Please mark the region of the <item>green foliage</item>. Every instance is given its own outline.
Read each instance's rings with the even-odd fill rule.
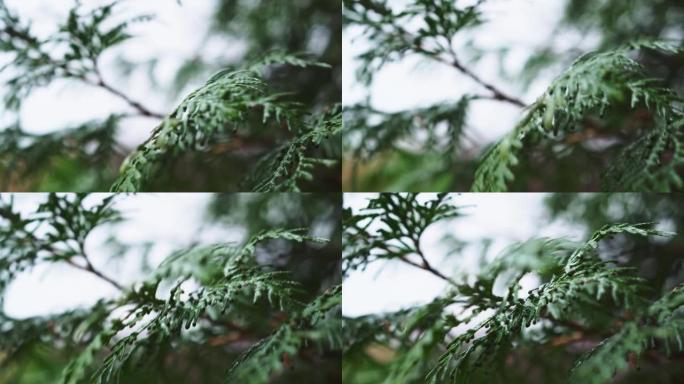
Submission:
[[[522,121],[503,139],[486,154],[475,176],[474,191],[506,191],[508,182],[515,178],[512,170],[518,163],[518,153],[528,149],[531,144],[546,140],[562,145],[568,133],[576,131],[588,114],[593,112],[601,115],[614,104],[628,100],[632,109],[643,105],[652,112],[658,124],[631,145],[626,147],[606,175],[606,185],[626,191],[643,190],[667,190],[681,188],[682,182],[676,170],[682,163],[680,135],[682,114],[677,105],[682,101],[672,90],[660,87],[656,82],[648,78],[642,65],[629,56],[634,49],[653,49],[672,54],[680,51],[677,46],[665,43],[641,41],[620,49],[584,55],[578,59],[548,87],[545,93],[530,107]],[[672,153],[668,160],[663,161],[666,153]]]
[[[307,156],[307,152],[332,136],[339,135],[341,128],[340,114],[324,115],[312,124],[305,121],[295,104],[286,100],[279,94],[269,91],[263,80],[259,78],[258,69],[268,64],[283,63],[298,65],[307,65],[306,61],[290,56],[270,56],[262,63],[258,63],[243,71],[226,71],[216,74],[201,88],[190,94],[169,117],[165,119],[146,142],[123,163],[120,177],[112,187],[114,192],[130,192],[143,190],[148,179],[153,179],[161,163],[186,151],[201,150],[220,140],[229,140],[228,132],[236,132],[239,128],[257,129],[250,115],[259,110],[262,124],[272,123],[278,126],[284,126],[296,136],[261,158],[250,178],[254,180],[245,182],[256,192],[297,191],[300,179],[313,180],[313,166],[320,164],[326,165],[335,164],[334,159],[321,159]]]
[[[127,287],[95,267],[86,251],[85,243],[95,229],[121,220],[113,194],[95,202],[90,195],[51,195],[34,212],[22,213],[14,207],[12,200],[2,202],[0,229],[2,273],[0,277],[0,297],[4,297],[4,289],[20,273],[40,265],[64,263],[89,273],[108,283],[120,293],[114,298],[100,301],[92,307],[71,311],[56,315],[22,319],[10,318],[0,308],[0,350],[3,354],[0,367],[18,362],[21,351],[43,343],[68,355],[59,383],[111,383],[143,380],[147,371],[155,372],[158,383],[165,377],[164,370],[174,371],[187,379],[195,373],[183,373],[183,367],[169,367],[163,361],[189,353],[189,348],[198,348],[205,357],[212,373],[202,374],[209,382],[227,382],[264,383],[286,374],[293,365],[306,371],[306,356],[323,359],[324,354],[335,354],[341,343],[341,286],[335,286],[321,293],[309,292],[287,270],[263,262],[263,254],[273,242],[325,244],[329,240],[309,235],[310,228],[261,230],[240,243],[197,245],[174,252],[142,279]]]
[[[637,319],[625,323],[616,334],[603,341],[595,348],[580,359],[572,373],[574,382],[602,383],[611,379],[617,372],[624,371],[630,368],[628,362],[624,360],[624,356],[642,356],[656,344],[663,345],[669,355],[675,350],[680,351],[684,349],[682,342],[682,332],[684,332],[684,323],[681,308],[684,303],[683,286],[679,286],[640,312]]]
[[[559,31],[579,30],[580,34],[602,42],[593,53],[574,49],[557,52],[554,35],[551,43],[533,51],[520,77],[507,73],[504,65],[509,53],[509,47],[483,49],[477,46],[478,27],[486,20],[496,24],[497,18],[487,18],[483,1],[470,2],[413,0],[403,4],[378,0],[345,0],[344,17],[350,36],[363,40],[363,47],[356,59],[358,66],[357,80],[369,89],[374,75],[389,63],[419,58],[455,71],[478,87],[482,93],[463,89],[460,100],[438,102],[433,105],[389,113],[377,110],[369,98],[357,105],[345,106],[345,116],[348,121],[343,153],[350,169],[343,180],[348,190],[415,191],[471,190],[476,191],[537,190],[669,191],[681,189],[681,56],[681,12],[676,2],[660,0],[651,5],[630,1],[569,1]],[[523,109],[523,116],[510,132],[491,146],[468,134],[467,106],[483,100],[497,101]],[[499,84],[489,82],[477,73],[476,65],[487,54],[498,57],[503,78],[529,85],[543,73],[561,72],[535,101],[529,104],[503,90]],[[558,36],[573,36],[558,32]]]
[[[126,118],[140,116],[161,121],[147,140],[131,153],[116,142],[114,128],[107,137],[96,134],[95,123],[89,124],[93,133],[86,146],[52,146],[53,139],[76,135],[68,128],[49,135],[32,135],[31,140],[40,151],[19,152],[16,136],[26,137],[10,126],[2,138],[0,158],[7,168],[6,173],[16,173],[11,189],[105,190],[120,191],[163,190],[202,190],[293,191],[304,189],[333,189],[338,182],[332,177],[339,168],[341,120],[336,115],[339,92],[333,98],[318,88],[321,77],[333,76],[328,51],[293,55],[286,51],[308,51],[307,44],[274,44],[268,48],[251,50],[236,61],[217,59],[217,63],[205,63],[197,56],[179,70],[179,92],[194,77],[197,63],[201,74],[210,70],[217,72],[201,87],[192,92],[168,115],[150,110],[144,101],[135,100],[107,80],[99,68],[103,54],[133,37],[128,31],[131,24],[150,20],[149,15],[121,20],[118,10],[126,0],[117,0],[92,8],[77,1],[48,37],[34,35],[31,24],[0,2],[0,19],[5,27],[0,33],[0,52],[6,53],[7,60],[0,68],[5,84],[6,107],[17,114],[22,102],[38,87],[46,87],[58,80],[74,80],[99,88],[126,103],[132,112],[117,114],[117,124],[122,127]],[[142,65],[117,58],[127,76]],[[103,147],[108,146],[118,149],[94,154],[83,152],[92,146]],[[155,84],[156,59],[147,64],[151,84]],[[110,169],[121,163],[118,179],[112,172],[101,172],[102,168]],[[218,27],[210,29],[206,39],[225,32]],[[32,169],[34,178],[27,180],[24,169]],[[239,5],[254,11],[252,4]],[[252,36],[244,35],[239,40],[250,40]],[[47,162],[48,152],[55,162]],[[310,97],[320,91],[320,97]]]
[[[331,240],[323,245],[317,242],[299,243],[290,252],[285,260],[279,257],[274,258],[273,263],[285,263],[297,281],[301,281],[308,291],[318,292],[333,284],[340,284],[341,252],[341,222],[342,198],[340,194],[272,193],[252,193],[250,194],[221,194],[214,197],[208,211],[211,222],[222,223],[231,227],[236,226],[244,228],[247,233],[259,233],[265,228],[311,228],[311,233]],[[282,254],[274,248],[273,255]]]
[[[341,349],[341,307],[342,301],[341,286],[337,286],[330,289],[304,308],[301,312],[293,317],[288,323],[284,324],[274,333],[256,344],[234,363],[228,374],[228,379],[243,382],[252,381],[267,382],[272,373],[286,368],[291,357],[297,353],[304,343],[311,342],[326,346],[331,349]]]
[[[282,145],[274,151],[260,159],[245,182],[249,189],[256,192],[293,191],[300,191],[299,182],[304,181],[313,182],[315,178],[313,173],[317,167],[334,167],[338,162],[333,159],[326,159],[307,156],[306,149],[317,148],[324,144],[336,141],[329,138],[341,136],[342,126],[342,118],[337,105],[332,111],[322,115],[313,121],[303,121],[299,135]]]
[[[623,266],[608,256],[614,251],[628,253],[626,239],[635,238],[668,237],[674,235],[654,229],[652,224],[609,224],[596,231],[584,242],[577,243],[565,239],[535,238],[507,247],[495,258],[483,263],[476,274],[451,277],[436,270],[423,254],[422,262],[410,260],[419,252],[409,247],[396,247],[395,258],[384,258],[409,264],[443,279],[447,287],[446,291],[429,303],[394,312],[344,319],[344,382],[355,383],[435,383],[562,382],[603,383],[634,373],[639,361],[656,369],[665,356],[682,355],[682,287],[668,288],[663,296],[652,298],[651,285],[632,268]],[[393,217],[399,212],[406,217],[424,217],[425,206],[442,206],[443,211],[458,210],[452,203],[444,202],[444,197],[426,198],[418,209],[407,204],[402,211],[394,204],[382,203],[387,198],[382,195],[368,202],[379,210],[374,217]],[[404,228],[383,225],[379,222],[365,227],[366,232],[384,240],[364,248],[363,254],[389,255],[383,244],[407,242]],[[368,215],[361,211],[346,213],[345,236],[355,235]],[[360,249],[355,242],[345,242],[345,255],[354,254]],[[533,287],[526,286],[522,279],[533,275],[539,282]],[[434,216],[429,224],[443,223],[454,216]],[[573,365],[563,365],[562,361],[574,361]]]
[[[287,103],[279,101],[277,96],[269,95],[266,91],[264,82],[252,71],[224,71],[216,74],[201,88],[187,96],[174,112],[157,127],[150,138],[137,149],[124,163],[121,168],[121,175],[111,189],[116,192],[130,192],[142,190],[146,179],[152,178],[156,169],[166,156],[179,154],[186,150],[194,150],[208,146],[211,140],[228,129],[236,131],[239,123],[245,123],[245,115],[255,107],[263,108],[263,122],[267,122],[273,114],[276,123],[289,125],[293,116]]]
[[[130,24],[149,20],[150,16],[140,16],[120,21],[114,16],[121,1],[113,1],[86,12],[78,1],[69,11],[67,18],[59,23],[54,30],[44,38],[33,34],[30,22],[23,19],[7,7],[4,1],[0,1],[0,23],[4,26],[0,34],[0,51],[6,54],[8,59],[0,68],[0,73],[5,75],[3,92],[6,109],[18,110],[23,102],[35,89],[48,86],[59,79],[74,80],[113,91],[118,97],[124,96],[105,82],[99,69],[100,56],[107,50],[124,42],[132,37],[127,31]],[[105,120],[85,123],[73,128],[65,128],[48,134],[36,135],[25,132],[19,123],[14,126],[3,129],[0,139],[0,158],[3,164],[4,185],[18,189],[77,190],[106,190],[116,172],[116,165],[124,155],[116,137],[123,115],[112,115]],[[78,175],[74,181],[64,183],[61,173]],[[130,102],[139,108],[141,114],[149,116],[154,114],[135,102]]]

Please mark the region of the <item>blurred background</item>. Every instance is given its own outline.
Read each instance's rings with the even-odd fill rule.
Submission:
[[[486,81],[529,104],[542,94],[550,82],[581,54],[598,49],[611,49],[640,38],[684,40],[684,3],[678,0],[563,0],[555,1],[533,0],[487,0],[480,8],[486,22],[476,28],[459,32],[452,44],[466,66]],[[525,112],[516,106],[491,100],[472,101],[467,114],[465,131],[457,143],[463,148],[453,161],[447,147],[450,140],[443,123],[433,132],[413,131],[390,139],[389,145],[381,145],[379,150],[369,153],[359,148],[375,146],[372,135],[360,144],[360,134],[347,134],[344,138],[343,186],[346,191],[470,191],[474,172],[484,150],[510,132]],[[354,25],[343,29],[343,105],[347,107],[368,102],[372,108],[388,113],[413,110],[443,103],[453,107],[464,94],[482,94],[483,88],[450,67],[412,55],[386,66],[378,72],[369,87],[358,81],[359,61],[355,57],[370,47],[369,43],[361,34],[361,28]],[[600,122],[605,134],[584,139],[559,155],[559,149],[551,145],[538,147],[526,153],[516,169],[517,179],[510,186],[510,191],[596,191],[601,185],[601,172],[620,149],[638,135],[642,123],[648,123],[650,114],[643,109],[632,110],[629,105],[615,107],[603,116],[589,116]],[[667,55],[647,53],[639,57],[653,78],[661,79],[681,95],[684,90],[684,55]],[[393,9],[400,10],[408,0],[389,0]],[[460,6],[472,5],[475,1],[461,0],[455,2]],[[376,124],[378,119],[369,118],[369,124]]]
[[[174,251],[192,246],[223,242],[241,243],[262,230],[282,228],[309,228],[309,235],[331,239],[327,244],[306,243],[300,244],[278,240],[268,241],[257,248],[258,261],[292,273],[293,279],[301,283],[305,292],[302,300],[309,301],[331,286],[340,284],[341,229],[340,224],[341,196],[337,194],[138,194],[118,197],[114,206],[122,212],[125,221],[98,228],[89,237],[86,247],[96,268],[126,286],[142,281],[158,265]],[[120,293],[102,280],[64,263],[49,263],[21,273],[5,292],[2,312],[13,318],[24,319],[60,314],[67,311],[91,308],[99,299],[118,297]],[[149,360],[147,369],[125,371],[121,381],[128,383],[189,383],[223,382],[227,370],[243,349],[224,347],[209,347],[196,343],[182,343],[175,346],[159,345],[182,355],[187,364],[171,365]],[[65,364],[79,352],[71,347],[46,343],[37,338],[26,346],[9,361],[5,361],[0,351],[0,384],[56,383]],[[311,365],[300,364],[274,379],[274,383],[300,382],[305,383],[334,382],[340,375],[340,356],[331,352]],[[45,198],[45,194],[14,194],[15,204],[22,211],[33,211]],[[271,310],[265,307],[254,308],[249,326],[258,331],[269,318],[264,314]],[[99,202],[106,194],[92,194],[87,197],[86,204]]]
[[[153,20],[131,24],[130,31],[134,38],[105,52],[102,58],[101,71],[108,82],[151,110],[166,115],[189,93],[202,85],[218,70],[235,67],[275,51],[307,55],[314,60],[330,64],[332,69],[279,67],[266,74],[269,83],[278,91],[292,93],[289,97],[303,103],[310,112],[320,112],[341,101],[341,4],[334,0],[285,2],[264,0],[131,1],[123,0],[116,8],[115,21],[142,15],[153,15]],[[117,174],[123,157],[145,140],[158,123],[158,119],[143,117],[128,117],[85,141],[89,146],[103,149],[97,155],[66,149],[59,138],[32,150],[35,159],[25,177],[13,181],[3,190],[54,191],[108,191]],[[60,80],[37,90],[27,99],[18,114],[7,111],[0,114],[0,128],[8,128],[18,123],[29,134],[55,133],[91,121],[101,121],[114,114],[130,112],[130,108],[120,99],[101,89],[74,81]],[[241,180],[258,155],[287,138],[287,131],[270,129],[251,132],[240,138],[236,148],[219,148],[209,153],[190,155],[173,165],[172,170],[152,186],[152,190],[173,191],[233,191],[237,180]],[[32,32],[41,37],[54,32],[59,22],[63,24],[75,0],[5,0],[9,9],[31,22]],[[307,185],[305,190],[340,191],[339,166],[317,174],[319,183]],[[333,140],[327,147],[319,149],[331,158],[340,158],[339,141]],[[83,11],[110,3],[106,0],[82,0]],[[0,63],[6,63],[5,56],[0,52]]]

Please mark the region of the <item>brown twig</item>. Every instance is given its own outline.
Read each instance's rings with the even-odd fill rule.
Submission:
[[[450,57],[448,60],[437,53],[431,51],[416,43],[414,35],[402,28],[399,28],[406,43],[411,45],[415,51],[444,64],[451,66],[483,87],[492,93],[490,99],[496,100],[509,103],[521,108],[525,108],[527,104],[519,98],[510,95],[504,92],[492,84],[484,80],[471,70],[463,65],[452,46],[450,40],[446,49]]]
[[[83,260],[85,261],[85,265],[81,265],[70,259],[66,261],[70,265],[74,267],[90,273],[109,283],[120,291],[124,290],[123,286],[111,278],[105,275],[94,267],[87,256],[83,252],[81,255]]]
[[[523,108],[527,105],[521,100],[515,97],[509,95],[505,93],[493,85],[485,81],[480,77],[469,69],[464,66],[454,55],[453,60],[450,64],[455,68],[491,92],[493,100],[498,100],[510,103],[514,105]]]
[[[95,74],[96,80],[95,81],[84,79],[83,80],[92,85],[103,89],[123,100],[138,112],[140,115],[153,118],[163,119],[165,115],[151,110],[143,105],[139,102],[134,100],[121,91],[115,88],[106,81],[100,72],[97,60],[93,59],[93,73]]]
[[[110,85],[100,78],[95,85],[96,85],[104,89],[123,100],[140,113],[140,115],[153,118],[163,119],[165,116],[160,113],[154,112],[147,108],[137,101],[133,100],[122,92],[114,88]]]
[[[442,273],[431,265],[425,256],[420,246],[420,238],[412,238],[415,248],[415,252],[419,257],[421,261],[420,263],[414,261],[404,256],[399,258],[401,261],[430,273],[435,276],[447,282],[452,285],[457,286],[458,284],[452,279]]]

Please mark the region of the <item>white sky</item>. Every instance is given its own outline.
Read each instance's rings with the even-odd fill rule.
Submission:
[[[359,66],[354,57],[368,46],[366,40],[358,37],[358,29],[348,29],[343,32],[343,103],[347,105],[363,101],[370,91],[372,105],[378,109],[390,112],[429,105],[439,102],[456,100],[466,93],[486,94],[486,90],[450,67],[437,63],[431,63],[415,56],[387,66],[377,74],[370,90],[355,81],[354,74]],[[505,66],[507,72],[516,73],[521,69],[526,58],[534,49],[548,44],[562,13],[566,1],[530,0],[491,0],[481,7],[488,22],[471,34],[477,47],[495,52],[503,47],[510,50]],[[473,102],[469,120],[470,131],[484,143],[495,141],[512,129],[522,113],[520,109],[505,103],[487,100]],[[497,54],[493,53],[469,68],[490,83],[495,84],[511,95],[520,95],[523,100],[530,103],[543,92],[552,77],[541,78],[534,82],[527,93],[523,93],[515,83],[502,77],[499,72]],[[557,42],[559,48],[567,48],[582,41],[576,36],[566,35]],[[457,40],[456,47],[465,41]],[[583,44],[592,43],[583,40]]]
[[[479,257],[479,248],[473,247],[465,249],[462,256],[444,257],[450,249],[439,241],[445,233],[454,234],[458,239],[473,242],[486,238],[494,240],[490,250],[490,256],[495,255],[505,247],[514,242],[523,241],[536,236],[563,237],[582,241],[583,228],[569,226],[565,223],[557,222],[549,225],[545,217],[543,202],[546,194],[536,193],[487,193],[479,194],[467,193],[454,195],[453,201],[458,206],[467,207],[462,210],[467,216],[430,227],[423,237],[424,250],[431,263],[443,273],[452,274],[474,271]],[[343,313],[347,316],[357,316],[365,314],[396,310],[409,306],[428,302],[442,293],[446,286],[443,281],[419,269],[396,262],[376,262],[363,272],[355,272],[343,281]],[[364,207],[371,194],[355,193],[345,194],[344,205],[356,209]],[[421,198],[427,198],[430,194],[424,194]]]
[[[242,230],[219,225],[203,227],[205,210],[211,194],[194,193],[190,194],[165,193],[157,194],[147,194],[119,196],[117,206],[128,220],[116,226],[113,233],[117,239],[126,244],[137,244],[151,241],[156,243],[150,258],[153,265],[160,263],[170,252],[196,242],[203,243],[239,241],[246,235]],[[19,275],[6,292],[5,310],[12,316],[22,317],[61,312],[66,309],[92,305],[100,298],[114,296],[118,293],[106,283],[87,273],[64,264],[50,264]],[[140,255],[132,253],[127,255],[115,264],[107,264],[110,254],[102,245],[110,231],[103,228],[93,232],[86,245],[94,265],[106,274],[125,284],[137,281],[140,262]],[[15,202],[22,211],[34,209],[45,198],[46,194],[14,194]],[[98,201],[105,194],[95,194],[88,197],[88,203]]]
[[[131,62],[143,62],[154,59],[160,62],[153,74],[159,84],[168,85],[184,60],[200,53],[204,57],[228,56],[241,54],[243,47],[238,43],[227,46],[225,42],[210,42],[200,51],[214,6],[216,0],[195,0],[183,2],[183,6],[179,6],[175,0],[126,1],[119,9],[119,17],[153,14],[156,18],[149,22],[133,25],[130,30],[135,37],[107,52],[102,58],[102,72],[107,81],[131,97],[151,109],[163,113],[169,112],[178,100],[171,100],[161,91],[153,89],[145,69],[139,71],[126,82],[114,65],[115,58],[120,55]],[[114,112],[131,112],[125,102],[103,90],[73,81],[59,81],[46,88],[36,90],[26,101],[21,111],[21,122],[28,132],[43,133],[82,123],[88,120],[103,118]],[[8,7],[24,17],[28,17],[33,23],[34,33],[42,36],[55,30],[57,21],[65,20],[65,16],[75,0],[5,0]],[[121,140],[126,146],[133,148],[143,141],[156,124],[156,120],[144,118],[131,118],[122,123]],[[109,0],[81,0],[88,7],[109,3]],[[0,121],[4,125],[14,123],[14,117],[6,115]]]

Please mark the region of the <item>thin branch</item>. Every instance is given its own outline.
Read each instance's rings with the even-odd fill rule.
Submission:
[[[109,283],[120,291],[124,290],[123,286],[111,278],[105,275],[94,267],[86,255],[83,254],[81,255],[84,260],[86,264],[85,265],[81,265],[77,263],[70,259],[66,262],[70,265],[76,268],[90,273]]]
[[[444,274],[435,268],[430,264],[420,248],[420,243],[419,239],[411,238],[415,246],[415,253],[420,257],[421,261],[420,263],[411,260],[404,256],[400,257],[399,259],[408,264],[428,272],[452,285],[456,286],[458,285],[455,281]]]
[[[115,88],[105,81],[99,70],[97,56],[90,59],[93,65],[93,72],[97,78],[94,82],[83,75],[74,73],[67,67],[66,63],[59,63],[50,56],[42,52],[40,57],[44,60],[54,62],[58,67],[62,68],[65,72],[66,77],[78,78],[88,84],[101,88],[122,99],[137,111],[140,115],[153,118],[163,119],[165,115],[160,113],[154,112],[137,101],[132,99],[121,91]],[[4,30],[9,36],[19,39],[30,45],[38,44],[34,37],[12,28],[8,26]]]
[[[458,70],[491,92],[494,99],[510,103],[522,108],[526,108],[526,103],[520,99],[509,95],[499,89],[492,84],[485,81],[471,70],[463,65],[459,59],[452,45],[450,40],[448,40],[448,52],[451,57],[451,61],[450,65]]]
[[[427,57],[450,66],[454,68],[480,85],[492,93],[491,99],[506,102],[522,108],[526,108],[527,104],[519,98],[509,95],[490,83],[484,80],[468,68],[464,66],[458,58],[448,38],[449,43],[446,49],[450,56],[450,60],[446,60],[437,53],[424,48],[422,45],[416,43],[417,40],[413,34],[403,28],[397,27],[403,36],[402,37],[406,43],[413,47],[415,51],[422,54]]]
[[[469,77],[477,83],[481,85],[492,93],[492,98],[496,100],[507,102],[522,108],[526,108],[526,104],[521,100],[515,97],[509,95],[500,90],[493,85],[485,81],[473,72],[461,64],[461,62],[454,56],[451,65],[455,68],[460,71],[465,75]]]
[[[404,256],[398,258],[404,262],[418,268],[430,273],[439,278],[447,282],[452,285],[457,285],[457,283],[431,266],[429,263],[427,264],[424,262],[418,263],[409,259]]]
[[[100,72],[97,60],[93,60],[93,72],[96,77],[96,81],[84,79],[83,80],[92,85],[103,89],[123,100],[138,112],[140,115],[153,118],[163,119],[165,115],[151,110],[143,105],[139,102],[134,100],[121,91],[115,88],[106,81]]]
[[[114,88],[102,79],[102,78],[98,78],[97,82],[90,84],[97,86],[106,90],[112,94],[122,99],[137,111],[138,111],[140,115],[148,117],[162,119],[165,117],[163,114],[152,111],[137,101],[133,100],[122,92]]]

